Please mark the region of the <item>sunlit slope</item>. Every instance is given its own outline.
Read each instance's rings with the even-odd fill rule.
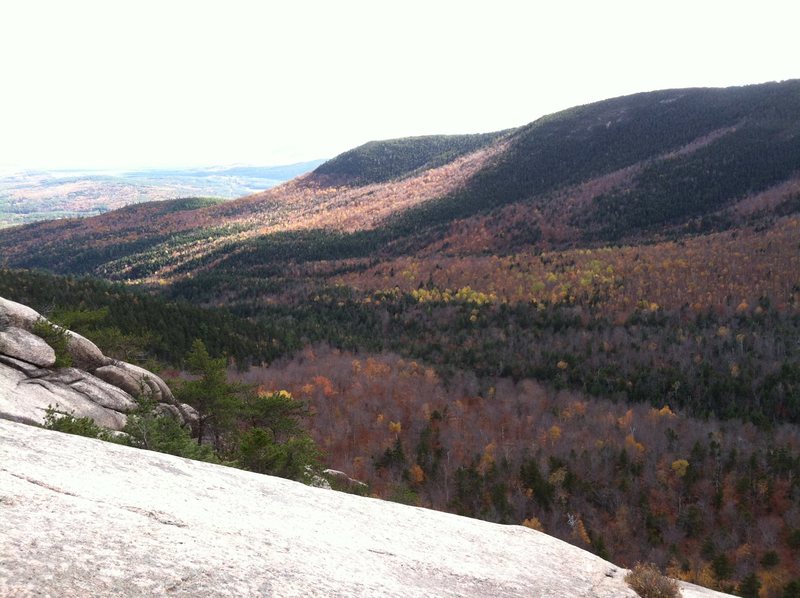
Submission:
[[[483,135],[423,137],[369,143],[336,157],[309,174],[265,192],[216,206],[145,207],[109,213],[93,219],[59,221],[0,232],[0,249],[5,265],[135,280],[169,281],[214,270],[237,271],[263,264],[438,253],[465,255],[600,244],[619,241],[632,242],[735,227],[761,219],[790,214],[800,209],[798,174],[800,162],[800,81],[790,81],[736,88],[667,90],[623,97],[574,108],[538,120],[520,129]]]
[[[0,233],[0,250],[7,265],[15,267],[38,267],[61,273],[90,274],[135,280],[172,276],[173,270],[189,271],[218,259],[217,254],[237,253],[260,239],[289,232],[322,230],[349,233],[378,228],[395,215],[415,206],[458,192],[466,187],[472,176],[506,149],[505,133],[487,135],[410,138],[369,144],[369,151],[383,156],[382,147],[400,147],[411,156],[407,170],[393,166],[391,180],[367,183],[362,179],[354,183],[343,183],[346,174],[331,169],[322,173],[314,172],[262,193],[204,208],[184,202],[147,204],[86,219],[61,220],[5,230]],[[341,156],[347,163],[349,153],[364,155],[360,148]],[[416,162],[418,154],[425,163],[420,167]]]

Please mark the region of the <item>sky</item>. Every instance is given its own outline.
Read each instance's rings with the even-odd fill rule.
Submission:
[[[429,0],[371,1],[120,0],[12,1],[0,3],[0,170],[47,168],[111,169],[241,164],[273,165],[330,157],[371,140],[418,135],[489,132],[526,124],[541,116],[574,106],[630,93],[675,87],[740,85],[800,77],[796,28],[800,15],[800,3],[792,0],[718,0],[470,1]]]

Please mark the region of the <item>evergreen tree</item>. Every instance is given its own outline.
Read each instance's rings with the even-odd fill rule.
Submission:
[[[217,453],[222,452],[224,437],[234,430],[237,417],[242,411],[243,407],[242,399],[249,389],[246,385],[227,382],[226,363],[225,358],[211,358],[204,343],[196,338],[187,357],[187,365],[190,373],[196,375],[197,379],[187,381],[180,385],[174,394],[179,401],[187,403],[196,409],[199,415],[197,427],[197,440],[199,445],[206,440],[211,440]]]

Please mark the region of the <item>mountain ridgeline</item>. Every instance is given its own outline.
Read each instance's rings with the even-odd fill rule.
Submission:
[[[514,251],[530,245],[543,249],[610,242],[637,242],[648,238],[733,227],[744,220],[736,205],[795,178],[800,164],[800,80],[724,89],[686,89],[643,93],[582,106],[542,118],[519,129],[480,135],[431,136],[368,143],[320,165],[315,171],[279,188],[214,207],[174,205],[182,214],[161,214],[163,209],[121,212],[80,220],[65,220],[4,231],[0,235],[3,263],[11,267],[36,267],[66,274],[95,274],[130,280],[170,279],[174,275],[202,275],[213,263],[215,268],[234,270],[254,263],[366,257],[379,253],[401,255],[422,251],[455,227],[484,226],[486,216],[497,240],[495,250]],[[770,203],[768,212],[791,213],[798,209],[797,193],[792,188]],[[450,241],[449,252],[466,255],[471,250]],[[421,179],[437,184],[419,193]],[[197,239],[216,240],[200,248]],[[509,239],[510,228],[523,231]],[[509,210],[527,213],[509,218]]]
[[[320,175],[326,175],[349,184],[359,185],[384,182],[408,176],[415,172],[435,168],[466,154],[482,148],[501,138],[510,132],[502,131],[495,133],[467,135],[426,136],[370,142],[339,155],[319,166],[313,173]]]
[[[721,90],[715,89],[676,90],[639,94],[577,108],[535,121],[515,134],[509,149],[494,167],[478,173],[467,190],[444,201],[461,217],[500,205],[534,199],[546,203],[553,192],[640,163],[644,168],[626,185],[597,197],[584,213],[572,214],[584,224],[613,240],[625,236],[626,231],[649,230],[712,212],[730,203],[781,182],[796,172],[800,163],[800,82]],[[669,154],[717,132],[724,133],[694,150],[678,155]],[[443,211],[442,221],[453,216]]]

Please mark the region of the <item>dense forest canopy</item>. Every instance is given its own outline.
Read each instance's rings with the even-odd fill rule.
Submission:
[[[502,131],[495,133],[469,135],[429,136],[371,142],[344,153],[320,165],[314,172],[318,175],[326,175],[350,184],[358,184],[379,183],[409,175],[418,170],[436,167],[490,144],[509,132]]]

